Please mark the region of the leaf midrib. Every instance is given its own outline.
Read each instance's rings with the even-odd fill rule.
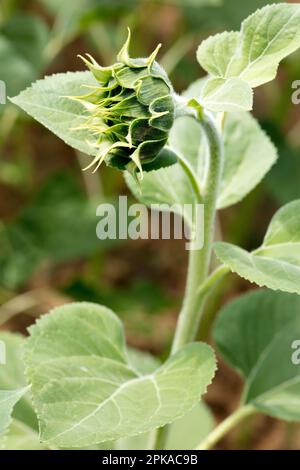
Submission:
[[[99,404],[94,410],[79,421],[74,424],[60,433],[55,435],[56,436],[48,441],[55,439],[56,440],[63,435],[72,431],[83,424],[87,420],[96,415],[105,405],[111,401],[115,402],[114,401],[115,397],[123,390],[131,384],[147,380],[155,380],[154,374],[152,374],[141,377],[138,377],[121,384],[110,396]]]

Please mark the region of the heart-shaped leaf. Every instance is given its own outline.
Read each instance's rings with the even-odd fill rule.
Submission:
[[[219,315],[214,328],[214,338],[218,348],[227,362],[244,376],[246,381],[243,402],[252,405],[258,410],[272,416],[287,420],[300,420],[299,396],[300,392],[300,364],[299,358],[300,322],[300,296],[264,290],[260,290],[243,296],[225,306]]]
[[[279,290],[294,293],[300,293],[300,199],[286,205],[276,213],[271,222],[263,243],[261,247],[254,252],[250,253],[236,246],[226,243],[220,242],[215,244],[215,251],[218,258],[234,272],[238,274],[242,277],[261,286],[265,286],[275,290]]]
[[[27,342],[25,357],[28,379],[32,386],[32,395],[39,419],[42,440],[63,447],[82,447],[141,433],[160,427],[184,415],[195,405],[214,375],[215,361],[211,348],[204,344],[190,344],[182,349],[154,372],[143,375],[133,368],[127,354],[122,326],[116,315],[105,307],[87,303],[77,303],[58,308],[42,318],[30,329],[31,337]]]

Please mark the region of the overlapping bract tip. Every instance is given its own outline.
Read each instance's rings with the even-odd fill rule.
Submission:
[[[128,35],[125,43],[117,56],[117,62],[109,67],[103,67],[97,63],[95,59],[87,53],[85,57],[79,55],[93,75],[96,81],[94,86],[90,86],[88,92],[84,95],[70,97],[81,102],[85,108],[87,113],[85,123],[82,127],[90,130],[95,136],[96,157],[86,168],[93,168],[95,172],[104,160],[106,164],[122,170],[128,169],[132,173],[138,173],[142,177],[143,169],[151,169],[151,161],[161,158],[162,166],[165,166],[163,150],[168,140],[168,135],[174,120],[174,94],[172,86],[165,71],[155,60],[161,46],[160,44],[148,58],[130,58],[129,51],[131,33],[128,29]],[[168,154],[168,166],[170,163],[170,154]],[[159,167],[156,161],[155,168]],[[174,164],[176,159],[174,155]]]

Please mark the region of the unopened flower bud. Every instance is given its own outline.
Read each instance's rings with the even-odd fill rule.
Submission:
[[[98,83],[88,94],[72,98],[83,103],[88,112],[84,127],[92,131],[96,139],[97,155],[88,167],[95,167],[95,172],[104,160],[107,165],[123,170],[127,169],[132,172],[139,170],[142,175],[144,169],[150,168],[149,164],[156,159],[155,165],[157,169],[160,165],[165,166],[165,156],[163,150],[168,140],[168,135],[174,120],[174,91],[166,73],[155,60],[159,47],[147,58],[129,58],[130,31],[128,37],[117,58],[117,62],[109,67],[102,67],[89,55],[82,58]],[[168,155],[168,164],[176,162],[176,158],[169,150]]]

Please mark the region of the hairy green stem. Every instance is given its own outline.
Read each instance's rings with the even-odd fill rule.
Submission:
[[[196,338],[203,306],[208,293],[215,282],[227,272],[227,268],[223,267],[217,270],[208,277],[214,233],[217,199],[219,192],[223,167],[223,148],[222,141],[215,123],[211,117],[205,114],[198,115],[198,117],[207,140],[209,155],[208,169],[206,179],[201,196],[201,201],[204,205],[204,227],[200,227],[204,232],[204,242],[201,250],[193,241],[189,254],[189,261],[186,288],[182,308],[178,320],[171,352],[173,354],[183,346]],[[168,435],[168,425],[157,430],[151,437],[151,448],[160,449],[164,449]],[[198,213],[195,209],[196,216],[194,222],[195,229],[198,226],[196,218]]]
[[[195,450],[209,450],[233,428],[244,419],[249,416],[255,413],[256,411],[254,407],[250,405],[246,405],[237,409],[234,413],[229,416],[216,427],[196,448]]]
[[[196,197],[198,203],[202,203],[201,189],[198,181],[192,167],[191,166],[187,160],[182,156],[178,155],[177,157],[180,165],[185,173],[189,180]]]
[[[166,425],[166,426],[156,429],[151,432],[149,436],[147,448],[148,450],[152,450],[154,449],[158,450],[162,450],[166,448],[166,444],[168,436],[169,425]]]
[[[189,263],[186,288],[182,309],[180,313],[173,343],[172,349],[172,353],[176,352],[179,348],[195,339],[199,325],[202,307],[207,294],[207,289],[202,287],[205,283],[208,274],[211,257],[212,247],[214,232],[216,208],[217,198],[219,191],[223,166],[223,149],[221,139],[218,131],[212,119],[208,116],[204,115],[201,121],[202,127],[205,133],[209,149],[209,162],[207,175],[203,191],[202,199],[204,206],[204,244],[202,249],[191,247],[189,254]]]

